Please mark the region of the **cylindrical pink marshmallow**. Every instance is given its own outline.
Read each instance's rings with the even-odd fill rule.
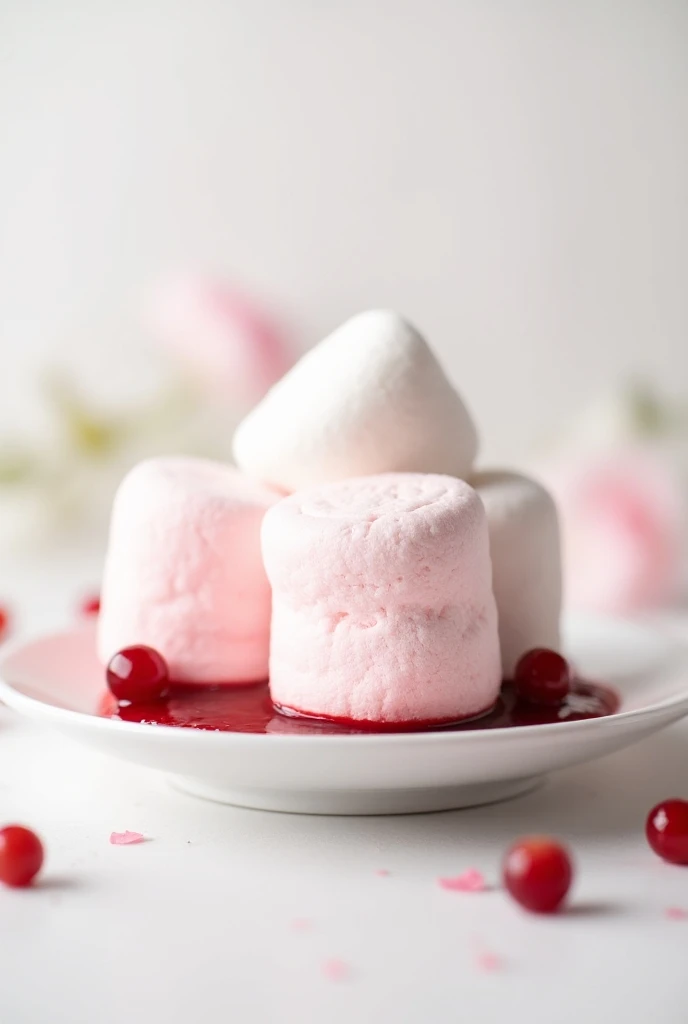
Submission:
[[[262,535],[264,563],[273,589],[270,682],[272,699],[284,711],[323,718],[372,724],[432,723],[454,721],[489,710],[499,694],[501,675],[496,606],[492,592],[488,534],[484,509],[474,489],[456,478],[434,474],[396,473],[347,480],[296,493],[273,506],[264,517]]]
[[[280,496],[230,467],[207,460],[190,458],[155,458],[140,463],[126,476],[119,489],[113,505],[109,545],[104,574],[99,621],[99,654],[104,663],[125,646],[143,644],[153,647],[165,657],[174,681],[206,683],[255,681],[267,678],[271,597],[260,550],[260,531],[263,515]]]

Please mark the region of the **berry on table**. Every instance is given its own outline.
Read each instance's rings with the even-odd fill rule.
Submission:
[[[152,648],[142,645],[135,645],[123,649],[114,655],[107,666],[106,675],[108,687],[118,701],[127,701],[134,703],[158,700],[165,696],[169,683],[168,665],[161,654]]]
[[[568,694],[571,680],[570,668],[567,661],[557,652],[543,648],[534,648],[523,655],[517,664],[514,674],[514,684],[518,697],[530,703],[545,705],[557,705],[563,702]]]
[[[29,885],[38,873],[43,863],[44,855],[42,843],[36,834],[27,828],[16,825],[11,825],[0,829],[0,881],[11,887],[25,887]]]
[[[688,801],[675,798],[663,801],[652,809],[646,821],[646,835],[650,846],[657,855],[670,863],[688,865]]]
[[[560,908],[569,890],[574,875],[571,859],[566,849],[554,839],[544,836],[534,836],[519,840],[508,850],[503,867],[503,879],[506,888],[513,898],[529,911],[540,913],[552,913]]]
[[[100,611],[100,597],[97,593],[86,597],[81,601],[80,610],[82,616],[87,617],[97,616]]]
[[[11,622],[11,616],[9,610],[4,606],[0,605],[0,642],[4,641],[9,633]]]

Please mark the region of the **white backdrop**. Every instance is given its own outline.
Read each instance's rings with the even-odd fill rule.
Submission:
[[[307,344],[361,306],[396,305],[416,320],[438,347],[483,425],[489,455],[520,456],[540,435],[626,373],[647,372],[674,393],[688,381],[688,131],[688,5],[680,0],[377,0],[121,0],[0,0],[0,340],[4,369],[0,377],[0,425],[31,423],[35,414],[28,388],[43,361],[84,355],[84,372],[101,393],[118,393],[140,382],[140,293],[159,270],[201,265],[239,276],[293,316]]]

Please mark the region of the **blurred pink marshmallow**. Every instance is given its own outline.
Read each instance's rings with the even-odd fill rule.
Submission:
[[[662,456],[640,446],[597,455],[582,455],[547,466],[543,475],[558,501],[563,531],[566,601],[569,606],[604,612],[622,614],[672,601],[680,590],[684,537],[682,493],[676,476]]]
[[[147,324],[156,340],[213,389],[229,394],[247,404],[260,398],[290,367],[293,361],[285,334],[264,309],[236,288],[220,281],[200,277],[186,276],[162,282],[153,290],[146,312]]]

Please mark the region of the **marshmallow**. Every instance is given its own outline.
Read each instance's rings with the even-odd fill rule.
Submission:
[[[309,352],[270,391],[238,427],[234,440],[234,454],[237,464],[248,473],[288,492],[350,477],[394,471],[445,473],[463,478],[469,474],[477,451],[477,435],[471,418],[422,336],[397,313],[377,309],[354,316]]]
[[[293,359],[286,331],[262,306],[229,282],[188,275],[161,281],[149,297],[145,318],[151,334],[167,351],[214,393],[234,399],[246,407],[246,399],[256,401],[292,365]]]
[[[520,656],[533,647],[543,647],[558,650],[560,646],[560,620],[562,581],[559,527],[556,506],[550,494],[534,480],[516,473],[493,471],[476,474],[470,482],[481,497],[487,513],[493,574],[493,587],[498,609],[502,663],[505,677],[510,677]]]
[[[417,474],[386,474],[334,483],[295,494],[274,505],[265,516],[262,532],[264,562],[273,590],[270,681],[272,699],[282,710],[323,718],[381,724],[449,721],[479,714],[495,704],[501,680],[496,608],[492,592],[488,534],[484,509],[474,490],[461,480],[445,476]]]
[[[260,528],[265,510],[280,497],[228,467],[207,460],[188,458],[155,458],[140,463],[124,478],[114,501],[99,620],[99,653],[103,663],[125,646],[145,643],[164,655],[174,680],[192,682],[242,682],[267,679],[269,641],[270,591],[260,552]]]

